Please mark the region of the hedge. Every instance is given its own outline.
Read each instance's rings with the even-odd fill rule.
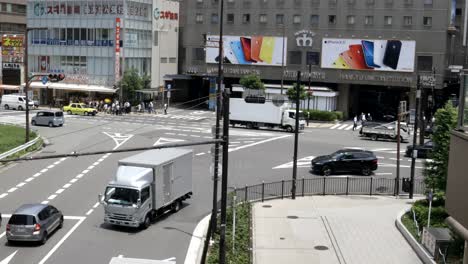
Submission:
[[[343,113],[338,111],[334,111],[330,112],[331,111],[312,110],[306,111],[308,110],[303,110],[304,112],[304,114],[307,118],[307,111],[309,114],[309,120],[325,121],[329,121],[342,120],[343,118]]]

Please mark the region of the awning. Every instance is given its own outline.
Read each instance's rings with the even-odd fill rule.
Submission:
[[[110,87],[93,85],[71,84],[56,82],[58,83],[50,83],[50,82],[45,85],[41,82],[32,82],[30,86],[32,88],[40,89],[44,89],[49,88],[47,89],[66,90],[71,91],[92,92],[106,93],[111,94],[116,93],[116,90]]]
[[[19,91],[20,87],[19,85],[12,85],[0,84],[0,90],[10,90]]]

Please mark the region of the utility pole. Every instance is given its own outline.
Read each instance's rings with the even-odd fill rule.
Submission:
[[[421,87],[420,92],[421,93],[420,98],[420,102],[419,121],[420,125],[419,138],[419,144],[424,144],[424,140],[425,124],[426,124],[425,119],[425,115],[426,101],[424,87]]]
[[[29,88],[28,67],[28,36],[29,30],[30,29],[26,28],[23,45],[24,47],[24,72],[25,86],[24,88],[26,101],[25,108],[26,113],[25,114],[25,119],[26,117],[25,124],[26,133],[25,136],[25,143],[29,142],[30,138],[29,114],[29,94],[28,96]]]
[[[413,150],[411,154],[411,161],[410,182],[410,186],[409,199],[413,199],[414,189],[415,165],[415,160],[417,157],[416,143],[417,141],[418,119],[418,114],[420,111],[419,106],[420,108],[420,99],[421,95],[420,84],[420,79],[418,74],[417,83],[416,100],[415,117],[414,121],[413,142]]]
[[[401,141],[400,128],[401,116],[403,112],[402,106],[401,101],[398,109],[397,120],[397,144],[396,163],[397,161],[396,170],[396,175],[395,192],[395,196],[399,196],[399,192],[400,174],[400,145]]]
[[[297,168],[297,159],[298,145],[299,117],[299,111],[300,95],[301,75],[301,71],[297,72],[296,94],[295,103],[296,103],[295,122],[295,133],[294,150],[293,165],[292,186],[292,199],[294,200],[296,197],[296,190]]]
[[[310,92],[311,86],[311,72],[312,66],[310,62],[309,63],[309,68],[308,85],[308,90],[307,94],[308,100],[307,111],[308,109],[307,114],[308,114],[307,117],[307,127],[309,124],[309,120],[310,104],[310,96],[311,90]]]
[[[285,52],[285,21],[283,21],[283,27],[282,44],[282,64],[281,69],[282,67],[281,82],[281,95],[283,94],[284,78],[284,68],[285,64],[284,60]],[[284,17],[283,18],[284,20]]]

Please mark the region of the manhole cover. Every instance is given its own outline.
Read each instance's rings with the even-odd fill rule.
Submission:
[[[287,216],[287,218],[292,219],[297,219],[300,217],[296,216]]]
[[[319,246],[315,246],[314,249],[324,251],[322,250],[326,250],[330,249],[326,246],[320,245]]]
[[[280,240],[285,240],[285,238],[284,237],[280,237]]]
[[[273,206],[269,205],[264,205],[261,207],[266,208],[271,208]]]

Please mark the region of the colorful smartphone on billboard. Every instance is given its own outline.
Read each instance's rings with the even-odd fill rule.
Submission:
[[[365,61],[364,55],[363,48],[361,44],[356,44],[358,45],[351,45],[349,46],[349,50],[353,60],[354,60],[356,66],[354,69],[364,70],[365,69],[373,69],[369,67],[368,67]]]
[[[401,50],[402,42],[398,40],[388,40],[387,43],[385,53],[383,60],[383,63],[387,66],[395,70],[397,69]]]
[[[253,36],[251,42],[251,59],[258,62],[262,62],[262,61],[259,56],[260,56],[260,52],[263,40],[263,37],[259,36]]]
[[[350,69],[350,68],[346,63],[340,55],[333,63],[333,67],[337,69]]]
[[[240,40],[242,47],[242,48],[245,58],[246,61],[254,61],[251,56],[251,40],[250,38],[242,37],[241,36]]]
[[[244,54],[241,43],[241,41],[231,41],[230,44],[231,48],[235,55],[239,64],[251,64],[251,62],[246,60]]]
[[[273,37],[264,37],[262,43],[259,56],[261,60],[269,64],[271,64],[272,63],[274,47],[275,47],[275,38]]]
[[[374,63],[374,42],[370,41],[362,40],[362,44],[364,55],[365,61],[368,67],[376,68],[380,68],[380,66]]]
[[[223,45],[224,49],[224,54],[227,59],[233,64],[239,64],[239,62],[235,54],[230,45],[230,43],[226,43],[226,41],[225,40]]]

